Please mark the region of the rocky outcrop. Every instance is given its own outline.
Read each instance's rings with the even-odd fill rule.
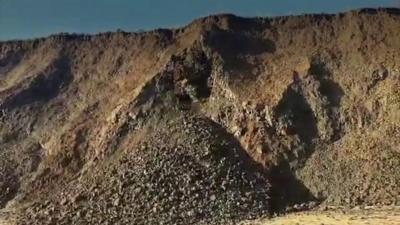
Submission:
[[[229,15],[212,16],[197,20],[185,27],[173,30],[160,30],[144,33],[108,33],[91,36],[81,35],[58,35],[37,40],[0,43],[0,190],[0,207],[17,208],[20,223],[61,224],[113,223],[118,224],[151,224],[234,223],[240,220],[291,209],[306,208],[318,205],[387,205],[399,203],[399,153],[400,69],[399,14],[397,9],[370,9],[334,15],[309,15],[289,17],[247,19]]]

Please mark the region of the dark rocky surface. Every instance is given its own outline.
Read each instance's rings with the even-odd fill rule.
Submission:
[[[366,9],[331,15],[308,15],[271,18],[244,18],[231,15],[218,15],[201,18],[182,28],[164,29],[141,33],[116,32],[93,35],[75,35],[61,34],[35,40],[0,42],[0,208],[15,215],[17,224],[211,224],[236,223],[243,219],[311,209],[316,206],[361,206],[398,205],[400,200],[400,68],[399,9]]]
[[[269,214],[269,183],[259,166],[253,162],[240,146],[237,141],[216,124],[206,119],[191,117],[178,117],[176,121],[167,125],[165,130],[156,129],[149,139],[135,149],[129,149],[123,153],[110,165],[94,173],[85,174],[81,181],[68,185],[68,190],[74,196],[56,196],[49,201],[35,203],[29,208],[27,216],[19,223],[40,224],[234,224],[245,219],[253,219]],[[182,130],[182,136],[173,137],[172,130]]]

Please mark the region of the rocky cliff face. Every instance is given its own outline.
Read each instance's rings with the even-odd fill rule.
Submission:
[[[174,30],[158,30],[146,33],[106,33],[93,36],[77,35],[58,35],[42,39],[0,43],[0,207],[17,208],[20,223],[57,224],[117,223],[154,224],[229,223],[287,209],[299,204],[356,205],[400,204],[400,36],[400,11],[396,9],[367,9],[335,15],[309,15],[289,17],[247,19],[229,15],[213,16],[197,20],[185,27]]]

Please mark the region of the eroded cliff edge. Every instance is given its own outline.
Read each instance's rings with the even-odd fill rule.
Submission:
[[[398,205],[400,200],[400,90],[400,13],[398,9],[366,9],[342,14],[250,19],[227,15],[211,16],[197,20],[185,27],[173,30],[160,30],[144,33],[109,33],[92,36],[80,35],[58,35],[37,40],[0,43],[0,107],[1,111],[0,150],[0,206],[20,208],[22,221],[41,224],[50,217],[49,223],[101,223],[103,219],[109,222],[129,223],[211,223],[226,222],[264,215],[300,205]]]

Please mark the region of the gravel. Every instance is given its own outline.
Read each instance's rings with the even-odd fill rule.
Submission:
[[[75,194],[66,201],[66,197],[56,198],[46,204],[36,203],[25,216],[21,223],[28,221],[32,224],[234,224],[245,219],[252,219],[269,214],[269,184],[266,178],[229,134],[212,122],[206,119],[191,117],[181,117],[164,129],[156,129],[151,138],[139,146],[122,154],[108,169],[99,169],[96,174],[89,174],[78,183],[70,186],[62,196]],[[183,131],[178,135],[170,135],[171,130]]]

